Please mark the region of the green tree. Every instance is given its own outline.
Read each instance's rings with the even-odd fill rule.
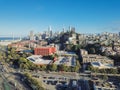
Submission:
[[[81,48],[79,44],[77,45],[73,45],[72,47],[72,51],[77,51]]]
[[[7,58],[10,60],[12,59],[12,56],[10,55],[9,54]]]
[[[56,53],[53,55],[58,58],[58,54]]]
[[[71,72],[75,72],[75,68],[71,66]]]
[[[107,75],[103,75],[102,79],[105,81],[108,80],[108,76]]]
[[[94,67],[91,65],[89,65],[88,68],[89,71],[94,71]]]
[[[109,73],[113,74],[117,74],[118,72],[118,70],[116,69],[111,68],[110,70],[109,68]]]
[[[25,63],[27,63],[27,59],[22,57],[18,60],[18,64]]]
[[[27,64],[23,63],[21,63],[20,66],[21,69],[28,69],[29,68]]]
[[[102,73],[106,73],[106,70],[104,69],[100,69],[99,72]]]
[[[94,72],[97,73],[99,72],[99,69],[98,68],[94,68]]]
[[[40,66],[41,69],[39,70],[43,70],[43,71],[47,69],[46,65],[44,65]]]
[[[118,74],[120,74],[120,67],[117,68]]]
[[[0,60],[4,59],[3,58],[1,51],[0,54]]]
[[[29,73],[24,73],[24,74],[27,78],[31,78],[31,74]]]
[[[81,66],[79,60],[76,60],[76,66],[80,68],[81,68]]]
[[[56,71],[57,69],[57,65],[56,64],[52,64],[51,67],[51,71]]]
[[[90,48],[90,53],[95,54],[96,53],[95,48]]]
[[[66,66],[63,64],[62,64],[58,66],[58,71],[66,71]]]
[[[66,71],[66,65],[64,64],[61,65],[61,70],[64,71]]]
[[[11,48],[11,50],[10,50],[13,55],[15,52],[15,48]]]
[[[52,55],[50,55],[50,59],[53,60],[54,58],[54,54]]]
[[[75,66],[74,69],[75,72],[79,72],[79,68],[80,70],[79,66]]]
[[[48,64],[46,68],[47,71],[51,70],[51,65]]]
[[[65,70],[66,72],[70,72],[71,71],[71,67],[70,66],[66,66]]]
[[[23,74],[25,75],[27,81],[28,80],[31,83],[30,85],[32,86],[32,88],[34,88],[35,90],[45,90],[42,85],[41,82],[38,82],[38,80],[36,79],[31,77],[31,75],[28,73]],[[33,87],[34,86],[34,87]]]

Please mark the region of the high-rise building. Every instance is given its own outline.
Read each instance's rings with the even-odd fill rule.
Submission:
[[[63,34],[65,32],[65,28],[63,26]]]
[[[50,32],[50,37],[54,36],[53,35],[52,29]]]
[[[69,26],[69,31],[71,31],[71,26]]]
[[[48,37],[51,37],[52,35],[52,30],[50,25],[48,28]]]
[[[75,33],[75,27],[72,27],[71,30],[71,32]]]
[[[30,40],[34,40],[34,32],[32,31],[30,31]]]
[[[52,30],[50,25],[48,28],[48,31],[51,31]]]

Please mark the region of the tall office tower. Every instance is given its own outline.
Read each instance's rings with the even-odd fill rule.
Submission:
[[[71,31],[71,26],[69,26],[69,31]]]
[[[54,36],[53,35],[52,29],[50,32],[50,37]]]
[[[50,25],[48,28],[48,37],[51,37],[52,35],[52,30]]]
[[[40,32],[39,34],[38,37],[39,35],[39,40],[42,40],[42,34]]]
[[[32,31],[30,31],[30,40],[34,40],[34,32]]]
[[[75,33],[75,27],[72,27],[71,30],[71,32]]]
[[[65,32],[65,28],[63,26],[63,34]]]
[[[48,29],[50,32],[52,30],[50,25]]]

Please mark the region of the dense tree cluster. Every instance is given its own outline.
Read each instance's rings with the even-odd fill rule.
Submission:
[[[90,44],[86,45],[85,49],[87,50],[89,54],[101,54],[101,49],[100,51],[101,45],[98,43],[94,43],[96,44]]]
[[[59,65],[53,64],[45,65],[39,66],[39,70],[46,71],[44,70],[49,71],[59,71],[72,72],[79,72],[79,70],[81,66],[80,65],[78,60],[76,63],[76,66],[67,66],[64,64]]]
[[[4,63],[4,61],[6,58],[6,53],[1,51],[0,52],[0,62]]]
[[[6,62],[11,63],[11,65],[13,65],[18,68],[23,69],[34,69],[35,65],[33,63],[26,59],[27,57],[31,55],[32,54],[21,53],[14,51],[17,49],[9,47],[8,48],[8,49],[6,53],[6,59],[7,57]]]
[[[27,85],[28,83],[30,87],[34,90],[45,90],[44,87],[43,87],[41,82],[38,82],[38,80],[32,77],[29,73],[26,73],[24,74],[26,78],[25,77],[25,81],[27,81]]]

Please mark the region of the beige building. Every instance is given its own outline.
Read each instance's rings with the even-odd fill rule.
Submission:
[[[81,56],[86,55],[88,55],[88,51],[84,50],[85,49],[80,49],[80,52]]]
[[[82,60],[83,64],[88,63],[95,62],[99,62],[103,64],[105,63],[108,64],[112,64],[113,65],[114,64],[113,60],[108,58],[104,56],[93,54],[87,54],[89,53],[85,50],[81,49],[80,51],[81,51]]]

